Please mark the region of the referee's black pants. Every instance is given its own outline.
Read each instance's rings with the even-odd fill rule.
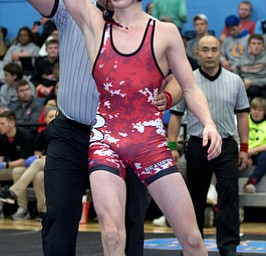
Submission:
[[[88,152],[90,128],[85,126],[77,126],[58,117],[50,123],[46,129],[46,136],[49,142],[44,173],[44,180],[47,211],[43,220],[42,239],[44,256],[74,256],[76,249],[76,242],[79,223],[82,211],[82,197],[88,185]],[[146,196],[146,190],[134,173],[131,171],[127,177],[128,191],[126,222],[127,235],[126,256],[143,256],[143,225],[147,203]]]
[[[210,161],[207,160],[207,151],[208,147],[202,147],[202,139],[193,137],[189,139],[186,156],[187,162],[187,178],[188,186],[195,210],[198,224],[200,230],[203,236],[204,218],[204,212],[206,204],[207,195],[213,174],[215,173],[217,180],[216,188],[218,195],[217,231],[217,244],[221,255],[227,255],[228,252],[235,252],[240,240],[239,234],[240,230],[239,221],[239,206],[238,183],[239,172],[238,167],[238,149],[236,141],[232,138],[230,138],[223,140],[222,149],[222,153],[216,158]]]

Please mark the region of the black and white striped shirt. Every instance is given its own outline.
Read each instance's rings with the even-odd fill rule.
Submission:
[[[197,83],[207,98],[212,117],[217,127],[217,129],[222,138],[227,138],[230,136],[235,136],[237,132],[235,118],[235,113],[245,112],[249,111],[249,103],[244,84],[241,78],[237,75],[222,68],[219,71],[214,77],[210,77],[200,69],[195,70],[194,73]],[[187,108],[187,133],[192,136],[202,137],[203,127],[199,121],[189,109],[188,110],[184,99],[179,103],[171,108],[171,113],[182,115]]]
[[[88,125],[92,125],[95,121],[95,117],[98,104],[99,96],[94,80],[91,73],[91,65],[88,58],[86,50],[84,38],[80,30],[68,12],[62,1],[63,0],[55,0],[55,3],[53,11],[51,15],[52,19],[55,23],[59,32],[60,58],[60,78],[58,96],[57,100],[59,108],[65,116],[78,122]]]

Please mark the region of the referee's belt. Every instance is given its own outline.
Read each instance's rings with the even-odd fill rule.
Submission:
[[[91,131],[92,126],[83,124],[71,119],[70,119],[63,115],[63,113],[59,110],[58,109],[57,118],[69,124],[73,127],[88,134],[89,135]]]
[[[202,138],[200,137],[194,136],[190,136],[190,139],[196,141],[202,141]],[[232,140],[233,138],[234,137],[230,136],[226,138],[222,138],[222,142],[223,140],[224,142]]]

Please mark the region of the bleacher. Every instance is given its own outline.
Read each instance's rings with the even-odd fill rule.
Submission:
[[[246,182],[253,171],[255,167],[253,166],[249,167],[241,172],[240,171],[239,184],[239,193],[240,207],[266,207],[266,176],[264,176],[260,182],[256,185],[256,192],[254,193],[246,193],[243,191],[243,187]]]

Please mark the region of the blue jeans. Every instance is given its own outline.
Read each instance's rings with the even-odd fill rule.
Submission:
[[[257,155],[254,155],[252,156],[253,164],[256,166],[250,178],[255,178],[258,183],[261,179],[266,173],[266,151],[262,152]]]

